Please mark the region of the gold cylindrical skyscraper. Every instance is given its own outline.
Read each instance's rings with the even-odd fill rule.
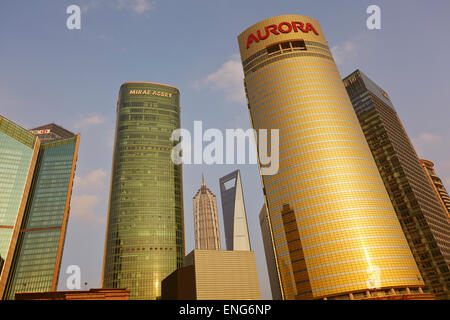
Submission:
[[[251,119],[254,129],[278,129],[280,138],[279,151],[279,169],[277,175],[261,176],[268,213],[282,294],[284,299],[306,299],[337,298],[360,299],[405,294],[418,297],[424,284],[365,138],[318,21],[308,17],[296,15],[283,15],[264,20],[250,27],[238,36],[239,44],[244,71],[247,100]]]

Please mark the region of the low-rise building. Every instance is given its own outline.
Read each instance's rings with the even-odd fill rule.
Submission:
[[[261,300],[255,257],[254,252],[250,251],[202,250],[193,250],[190,254],[185,257],[185,266],[176,270],[162,281],[161,289],[162,291],[162,300]]]

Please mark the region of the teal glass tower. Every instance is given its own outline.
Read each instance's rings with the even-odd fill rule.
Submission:
[[[0,277],[0,296],[4,299],[13,299],[16,292],[37,292],[56,291],[64,244],[69,212],[73,181],[75,172],[79,140],[79,136],[72,133],[54,124],[50,124],[28,131],[4,118],[0,119],[0,256],[5,257]]]
[[[172,148],[176,143],[170,140],[173,130],[180,127],[179,89],[167,85],[145,82],[128,82],[121,85],[117,106],[117,116],[110,191],[102,280],[102,288],[124,288],[130,290],[130,299],[139,299],[150,300],[157,299],[161,294],[161,281],[176,269],[182,266],[185,253],[183,200],[182,187],[182,167],[173,163],[171,159]]]

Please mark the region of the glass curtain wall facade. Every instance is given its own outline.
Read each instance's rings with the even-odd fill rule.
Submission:
[[[9,255],[8,274],[1,280],[5,280],[2,290],[2,299],[13,299],[16,292],[37,292],[56,291],[58,281],[68,219],[73,182],[76,164],[79,140],[79,136],[68,132],[63,138],[59,136],[40,144],[33,171],[30,187],[22,197],[27,199],[20,225],[20,229],[14,249]]]
[[[436,173],[434,167],[434,163],[428,160],[420,159],[423,169],[436,194],[437,194],[439,199],[440,199],[443,206],[448,215],[449,220],[450,218],[450,197],[442,181]]]
[[[271,291],[273,300],[282,300],[282,297],[276,262],[275,254],[273,246],[273,238],[271,234],[266,205],[264,204],[260,211],[259,218],[261,231],[265,254],[266,263]]]
[[[261,175],[264,195],[269,217],[283,299],[362,299],[406,292],[420,293],[423,282],[383,183],[318,21],[308,17],[297,15],[284,15],[263,20],[245,30],[238,38],[245,78],[244,82],[251,121],[254,129],[278,129],[280,138],[279,149],[279,170],[275,175]]]
[[[225,237],[227,250],[233,250],[250,251],[251,247],[249,235],[242,184],[240,172],[241,171],[237,170],[219,179],[221,195],[222,210],[224,225]]]
[[[387,93],[361,72],[357,70],[343,80],[374,158],[387,190],[424,280],[427,288],[440,299],[450,299],[450,222],[447,215],[424,172],[417,154]]]
[[[3,260],[3,265],[0,275],[0,299],[2,299],[17,242],[24,213],[27,199],[39,150],[39,140],[31,133],[5,118],[0,116],[0,255]]]
[[[175,144],[170,140],[173,130],[180,127],[179,89],[166,85],[153,83],[127,82],[121,86],[118,99],[115,141],[113,158],[107,228],[102,280],[102,288],[125,288],[130,291],[130,299],[144,299],[149,300],[158,298],[161,293],[161,281],[176,269],[182,266],[185,253],[182,181],[182,165],[175,165],[171,159],[171,150]]]

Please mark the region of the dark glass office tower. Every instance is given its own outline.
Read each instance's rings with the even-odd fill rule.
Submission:
[[[450,223],[438,199],[421,166],[419,159],[411,142],[389,98],[388,94],[360,71],[357,70],[344,79],[344,83],[349,95],[370,148],[410,246],[427,288],[438,298],[445,299],[450,299]]]
[[[276,263],[276,258],[274,248],[274,244],[273,237],[271,233],[271,229],[266,204],[264,203],[260,211],[259,216],[261,232],[264,248],[265,255],[268,274],[271,291],[273,300],[282,300],[282,292],[280,286],[280,282],[278,270]]]
[[[130,299],[155,299],[160,296],[162,280],[183,264],[183,259],[185,255],[182,183],[182,168],[171,161],[171,153],[174,143],[170,140],[173,130],[180,127],[179,89],[166,85],[144,82],[127,82],[121,86],[117,106],[117,114],[114,153],[113,158],[104,261],[103,265],[102,286],[106,288],[125,288],[130,290]]]
[[[72,189],[78,152],[79,136],[54,124],[44,126],[28,131],[5,119],[0,119],[0,175],[2,179],[0,183],[0,221],[1,255],[6,253],[4,265],[0,278],[0,294],[3,299],[13,299],[16,292],[56,291],[64,244],[69,212]],[[43,134],[49,135],[41,140]]]

